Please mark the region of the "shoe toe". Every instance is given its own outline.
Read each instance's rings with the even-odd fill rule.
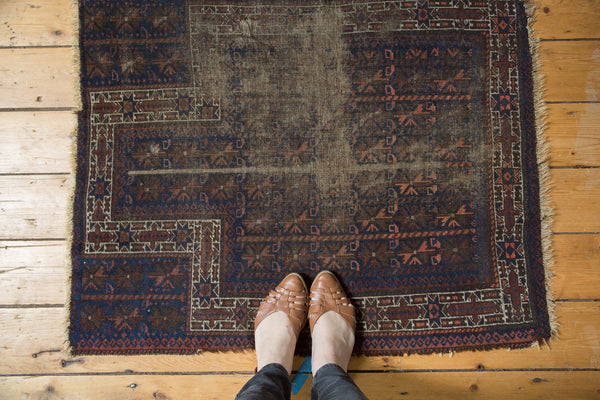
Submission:
[[[310,306],[308,312],[308,316],[311,333],[312,333],[315,325],[319,318],[328,311],[334,311],[344,318],[354,332],[356,328],[356,324],[355,309],[350,300],[346,295],[340,283],[332,272],[326,271],[322,271],[315,279],[311,287],[310,296]]]
[[[269,295],[261,303],[255,319],[255,330],[263,320],[270,315],[278,311],[284,312],[289,318],[297,337],[306,321],[308,310],[308,290],[301,276],[297,274],[293,273],[285,277]]]

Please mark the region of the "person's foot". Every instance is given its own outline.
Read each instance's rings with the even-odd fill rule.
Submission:
[[[268,364],[275,363],[281,364],[291,374],[294,352],[298,336],[306,320],[308,305],[308,289],[300,275],[293,273],[287,276],[265,299],[260,306],[255,321],[255,343],[257,358],[257,371]]]
[[[354,307],[346,296],[341,285],[335,276],[330,271],[323,271],[317,275],[311,287],[310,298],[310,304],[308,316],[312,335],[312,372],[314,376],[321,367],[331,363],[336,364],[346,371],[354,347],[356,322]]]

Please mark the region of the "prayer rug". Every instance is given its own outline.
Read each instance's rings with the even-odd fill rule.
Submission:
[[[525,5],[515,0],[379,1],[102,0],[80,0],[80,55],[83,111],[79,114],[76,186],[74,199],[69,342],[75,354],[191,353],[252,348],[253,320],[261,299],[289,272],[300,272],[309,282],[321,269],[336,272],[359,311],[356,353],[378,355],[526,346],[551,336],[544,265],[540,176],[544,177],[535,122],[533,68]],[[310,337],[304,333],[298,351],[307,352]]]

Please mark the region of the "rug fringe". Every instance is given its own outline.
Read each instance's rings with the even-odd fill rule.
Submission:
[[[551,332],[551,339],[558,337],[559,324],[556,318],[554,295],[552,289],[554,259],[552,241],[552,227],[554,216],[554,208],[550,195],[551,188],[550,159],[550,150],[545,131],[547,127],[547,107],[544,99],[545,93],[545,77],[542,71],[542,64],[540,56],[540,39],[534,28],[537,7],[532,0],[525,0],[524,4],[528,19],[527,25],[531,57],[534,92],[534,103],[536,130],[537,156],[538,171],[539,175],[541,220],[541,236],[546,287],[546,296]],[[542,344],[547,344],[546,340],[541,340]]]
[[[71,250],[73,239],[73,215],[74,209],[73,205],[75,196],[76,184],[76,175],[78,118],[78,111],[76,111],[70,137],[71,139],[69,153],[70,157],[71,184],[67,206],[67,222],[68,226],[65,246],[66,256],[66,265],[65,263],[67,281],[66,284],[65,307],[65,322],[63,336],[63,354],[67,357],[72,357],[72,349],[69,338],[71,292],[72,263],[71,258]],[[73,14],[72,27],[71,59],[75,70],[77,79],[73,82],[77,110],[82,110],[82,96],[80,82],[81,64],[79,44],[80,21],[79,18],[79,4],[78,0],[72,0],[71,5]]]

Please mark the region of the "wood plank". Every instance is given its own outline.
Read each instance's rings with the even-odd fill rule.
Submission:
[[[0,176],[0,239],[66,238],[66,225],[67,207],[71,207],[68,199],[71,192],[72,177],[60,175],[50,176]],[[551,173],[553,187],[551,198],[555,206],[555,220],[552,228],[554,232],[600,232],[600,210],[597,206],[600,202],[600,169],[554,169]]]
[[[491,373],[487,372],[351,373],[352,377],[368,398],[381,400],[412,399],[431,399],[440,398],[449,400],[478,399],[568,399],[572,400],[597,398],[600,371],[506,371]],[[187,375],[79,376],[66,376],[0,377],[0,383],[6,398],[51,399],[157,399],[161,400],[172,399],[233,399],[245,383],[250,379],[251,375]],[[310,388],[313,377],[309,377],[298,395],[293,399],[310,399]]]
[[[66,304],[67,275],[67,249],[65,241],[25,242],[12,241],[10,242],[0,242],[0,294],[0,305]]]
[[[77,71],[70,48],[9,49],[0,49],[0,109],[60,107],[78,107]],[[583,42],[543,42],[541,46],[542,73],[546,76],[546,101],[595,101],[599,100],[600,82],[600,41],[585,41]]]
[[[27,304],[31,305],[64,304],[67,290],[67,277],[69,265],[67,241],[16,241],[4,242],[0,241],[0,301],[0,305],[6,306]],[[597,263],[589,261],[600,259],[600,234],[583,235],[554,235],[553,244],[555,262],[552,289],[556,299],[595,299],[599,298],[600,276]]]
[[[78,107],[78,70],[76,66],[71,48],[21,48],[17,49],[3,48],[0,52],[0,109],[64,107],[73,108]]]
[[[76,121],[76,115],[72,112],[38,112],[5,112],[0,115],[0,174],[17,173],[61,173],[70,172],[72,168],[70,156],[74,147],[72,136]],[[600,103],[587,104],[549,104],[548,109],[548,128],[546,132],[550,147],[551,166],[600,166]]]
[[[148,355],[120,357],[110,356],[85,356],[70,357],[64,352],[67,317],[66,308],[0,308],[0,336],[2,340],[0,348],[0,373],[79,373],[141,371],[149,372],[188,371],[233,371],[251,373],[256,365],[256,358],[253,351],[234,353],[206,353],[192,356]]]
[[[554,235],[552,239],[555,264],[553,268],[554,277],[551,286],[555,299],[598,299],[600,295],[600,265],[597,261],[600,257],[600,235],[595,234],[587,235]]]
[[[0,6],[0,46],[59,46],[72,45],[74,41],[74,34],[77,11],[72,5],[73,0],[47,0],[36,2],[21,0],[3,0]]]
[[[33,305],[60,304],[62,305],[66,303],[67,273],[65,266],[58,266],[41,269],[33,267],[21,267],[9,269],[0,268],[0,273],[3,277],[0,280],[0,305]]]
[[[554,223],[552,227],[553,232],[600,232],[600,197],[600,169],[551,169],[551,179],[552,183],[551,200],[554,204],[555,212]]]
[[[0,241],[0,268],[4,271],[17,268],[51,268],[66,265],[68,252],[67,253],[66,241],[61,240],[57,241],[10,241],[6,242]]]
[[[546,88],[545,97],[546,101],[572,102],[583,101],[600,101],[600,41],[576,41],[574,42],[542,42],[540,48],[540,58],[542,65],[541,73],[546,77]]]
[[[600,38],[600,28],[598,22],[600,19],[600,8],[597,0],[578,0],[577,2],[560,0],[538,0],[533,3],[538,7],[535,14],[535,22],[533,26],[541,38],[548,39],[568,39],[591,38]]]
[[[72,0],[51,0],[33,4],[24,0],[5,0],[0,6],[1,23],[0,28],[0,46],[61,46],[73,44],[74,22],[76,18],[76,9],[71,7]],[[534,26],[541,38],[549,39],[600,38],[600,30],[596,21],[600,19],[600,11],[596,0],[579,1],[576,8],[571,3],[558,0],[535,1],[538,8]]]
[[[72,173],[73,165],[74,140],[73,136],[77,118],[73,112],[8,112],[0,113],[0,160],[0,174],[21,173]]]
[[[65,238],[68,224],[67,217],[67,208],[71,207],[69,199],[74,179],[69,175],[38,175],[36,176],[0,176],[0,240],[25,238],[29,239],[48,238]]]
[[[555,313],[560,325],[558,337],[551,340],[548,346],[536,347],[518,350],[497,350],[482,352],[458,352],[451,355],[411,355],[407,357],[352,357],[349,370],[399,370],[478,369],[507,369],[516,368],[520,369],[543,368],[598,368],[600,364],[600,349],[598,345],[598,331],[596,327],[600,327],[600,306],[593,302],[567,302],[565,303],[556,303]],[[590,319],[598,321],[591,323]]]
[[[0,374],[50,373],[55,372],[63,373],[118,372],[129,370],[139,373],[149,372],[232,371],[252,371],[257,363],[253,350],[239,353],[206,353],[190,356],[165,355],[116,357],[112,356],[84,356],[70,357],[63,351],[65,330],[66,312],[61,308],[0,308],[0,335],[3,339],[0,348]],[[600,364],[600,349],[598,345],[598,333],[600,329],[600,305],[596,302],[568,302],[556,304],[556,314],[561,324],[560,337],[550,342],[550,347],[538,347],[519,350],[499,350],[480,352],[460,352],[453,355],[414,355],[403,357],[354,357],[350,364],[350,370],[411,370],[434,369],[458,369],[477,370],[480,365],[488,369],[509,368],[598,368]],[[299,367],[302,360],[298,357],[295,361],[295,368]]]
[[[0,173],[64,173],[72,170],[70,155],[73,150],[72,136],[76,121],[76,115],[72,112],[38,112],[5,112],[0,115]],[[551,166],[600,166],[600,103],[587,104],[549,104],[548,109],[548,127],[546,131],[550,147]]]
[[[550,147],[550,166],[600,166],[600,103],[587,103],[583,104],[548,104],[547,128],[545,133]]]
[[[0,46],[61,46],[73,44],[74,19],[76,20],[76,9],[71,7],[72,0],[48,0],[34,4],[25,0],[4,0],[0,6]],[[600,38],[600,30],[596,22],[600,19],[600,9],[596,0],[579,1],[576,8],[571,3],[560,0],[535,1],[538,8],[534,26],[541,38],[549,39]]]

